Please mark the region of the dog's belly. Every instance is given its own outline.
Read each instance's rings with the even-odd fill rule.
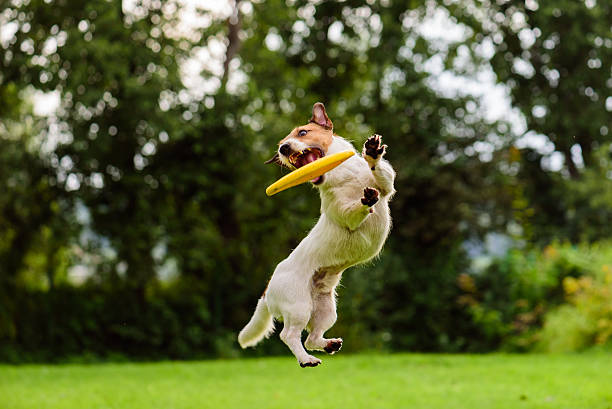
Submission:
[[[375,212],[369,215],[361,226],[353,231],[334,222],[323,214],[310,232],[284,261],[278,264],[270,281],[266,293],[267,304],[270,312],[276,317],[282,316],[283,305],[298,305],[306,310],[312,308],[311,291],[328,292],[332,290],[340,279],[342,271],[350,267],[370,260],[380,252],[390,230],[390,217],[387,201],[383,199],[375,205]]]

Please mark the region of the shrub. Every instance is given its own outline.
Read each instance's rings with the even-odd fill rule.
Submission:
[[[578,351],[592,346],[609,344],[612,340],[612,270],[609,265],[605,265],[601,267],[605,275],[595,277],[585,276],[578,279],[571,277],[566,277],[563,282],[567,303],[551,311],[546,315],[544,326],[540,334],[538,348],[543,351],[556,352]]]
[[[572,350],[602,342],[609,337],[609,315],[610,291],[604,284],[607,269],[612,258],[612,242],[577,245],[554,243],[542,249],[521,250],[513,249],[503,257],[496,259],[483,271],[459,275],[458,286],[463,291],[457,302],[469,311],[476,330],[474,340],[480,339],[484,347],[489,349],[526,350],[537,348],[549,350],[566,349]],[[566,339],[553,342],[557,333],[566,331]],[[567,347],[560,347],[561,343],[566,343]],[[545,322],[547,327],[540,333]],[[574,293],[567,292],[575,287]]]
[[[3,302],[3,309],[10,312],[10,331],[0,330],[0,361],[15,362],[42,361],[59,361],[78,357],[82,359],[115,359],[122,356],[128,356],[135,359],[151,359],[168,358],[179,359],[215,355],[211,337],[205,335],[212,332],[209,310],[204,299],[195,291],[174,288],[162,289],[143,297],[128,290],[111,290],[95,288],[59,287],[50,292],[19,290],[13,294],[11,304]]]

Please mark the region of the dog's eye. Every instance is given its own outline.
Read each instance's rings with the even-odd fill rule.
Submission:
[[[306,130],[301,130],[298,132],[298,136],[302,137],[306,135],[308,131]]]

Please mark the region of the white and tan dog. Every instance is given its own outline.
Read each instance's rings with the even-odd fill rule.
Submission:
[[[395,173],[390,164],[383,158],[386,148],[379,135],[374,135],[366,141],[361,156],[355,155],[339,166],[311,182],[319,189],[321,200],[321,216],[315,226],[286,259],[278,264],[263,295],[259,300],[253,316],[237,337],[242,348],[256,345],[262,339],[270,335],[274,329],[274,318],[285,322],[280,337],[296,357],[302,367],[319,365],[321,360],[307,353],[300,340],[303,329],[310,331],[304,346],[310,350],[323,350],[332,355],[342,347],[342,338],[327,339],[322,336],[337,320],[335,290],[345,269],[372,259],[381,251],[392,224],[388,203],[395,191],[393,185]],[[313,114],[309,123],[293,129],[289,135],[280,141],[278,152],[268,163],[276,162],[293,170],[326,155],[347,150],[355,150],[351,143],[333,133],[333,126],[322,103],[316,103],[313,107]]]

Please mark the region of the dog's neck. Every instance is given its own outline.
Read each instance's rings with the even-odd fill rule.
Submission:
[[[333,140],[327,152],[327,155],[336,153],[349,150],[356,152],[356,151],[352,143],[337,135],[333,135]]]
[[[343,172],[342,168],[348,165],[357,157],[355,156],[350,158],[345,162],[336,168],[326,173],[325,176],[326,180],[318,187],[322,193],[328,189],[336,186],[340,183],[342,183],[343,178],[338,176]],[[349,150],[358,153],[352,144],[352,143],[339,136],[333,135],[333,140],[326,154],[329,155]]]

